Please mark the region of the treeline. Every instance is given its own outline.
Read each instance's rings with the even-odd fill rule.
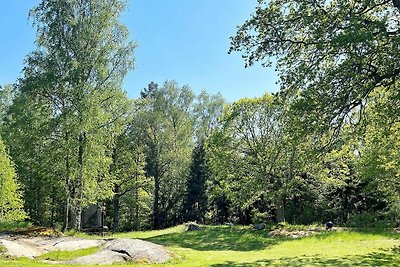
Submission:
[[[163,228],[188,221],[204,223],[231,223],[283,222],[306,224],[329,220],[353,226],[388,226],[400,223],[400,150],[399,45],[399,27],[382,22],[381,12],[396,6],[388,2],[374,5],[368,1],[328,1],[324,4],[309,5],[300,1],[272,1],[261,3],[253,17],[238,29],[237,37],[232,38],[231,51],[243,51],[248,66],[271,56],[277,57],[282,89],[279,93],[252,99],[243,99],[228,105],[220,95],[196,94],[188,87],[169,80],[162,85],[151,82],[142,92],[139,99],[129,100],[121,88],[124,76],[133,67],[135,43],[127,41],[128,31],[117,19],[125,7],[124,1],[42,1],[31,13],[37,28],[37,50],[27,56],[22,78],[13,85],[4,86],[0,92],[2,118],[0,132],[7,149],[0,142],[1,182],[0,220],[18,220],[28,216],[35,224],[65,229],[81,229],[82,214],[89,205],[95,204],[101,207],[105,215],[105,223],[115,231]],[[367,19],[372,23],[361,23]]]

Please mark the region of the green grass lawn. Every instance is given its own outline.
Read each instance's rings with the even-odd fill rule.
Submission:
[[[269,238],[266,231],[254,231],[248,228],[215,226],[206,228],[200,231],[184,232],[184,225],[160,231],[155,231],[124,233],[113,235],[109,238],[139,238],[166,246],[175,256],[172,261],[162,265],[116,265],[120,266],[194,266],[205,266],[220,267],[231,266],[235,267],[268,266],[371,266],[400,266],[400,234],[377,230],[330,232],[323,233],[319,235],[297,239],[281,238]],[[55,266],[42,263],[38,260],[18,259],[8,259],[2,258],[0,262],[0,266]],[[61,256],[70,259],[72,255],[64,254]],[[85,236],[79,233],[80,237]]]

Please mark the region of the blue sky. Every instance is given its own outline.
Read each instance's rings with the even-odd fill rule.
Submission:
[[[145,87],[152,81],[162,84],[166,80],[176,80],[180,85],[187,84],[197,93],[204,89],[211,93],[221,92],[228,101],[232,101],[245,97],[251,97],[260,96],[267,91],[274,92],[278,89],[276,82],[278,78],[273,68],[264,68],[259,65],[246,69],[239,53],[227,55],[230,41],[229,36],[235,35],[236,27],[244,22],[254,10],[257,0],[204,0],[200,1],[188,0],[130,0],[128,9],[122,16],[121,20],[130,30],[131,39],[137,42],[139,46],[135,52],[136,62],[135,69],[128,74],[123,86],[130,97],[134,98],[138,96],[141,89]],[[34,49],[35,32],[28,18],[28,11],[40,1],[37,0],[2,1],[2,15],[0,19],[0,84],[13,83],[20,76],[25,55]]]

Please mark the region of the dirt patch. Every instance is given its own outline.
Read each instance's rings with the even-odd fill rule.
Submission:
[[[311,228],[302,230],[298,230],[280,229],[276,229],[268,233],[268,236],[271,237],[280,237],[295,238],[293,239],[304,237],[320,234],[321,232],[325,232],[326,231],[324,228],[316,227],[315,228]]]

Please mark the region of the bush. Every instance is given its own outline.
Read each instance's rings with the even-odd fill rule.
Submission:
[[[349,220],[347,221],[346,226],[351,227],[356,227],[360,228],[365,227],[371,227],[378,228],[393,227],[394,223],[389,220],[385,219],[386,218],[381,215],[376,213],[369,212],[365,212],[363,213],[355,214],[351,216]]]
[[[71,229],[67,231],[63,234],[70,237],[74,237],[77,233],[78,232],[74,229]]]
[[[32,223],[30,222],[0,222],[0,232],[8,231],[12,231],[19,230],[28,229],[32,227]]]
[[[253,224],[257,224],[270,222],[269,221],[269,214],[266,212],[260,212],[256,209],[253,209],[251,212],[251,220]]]

